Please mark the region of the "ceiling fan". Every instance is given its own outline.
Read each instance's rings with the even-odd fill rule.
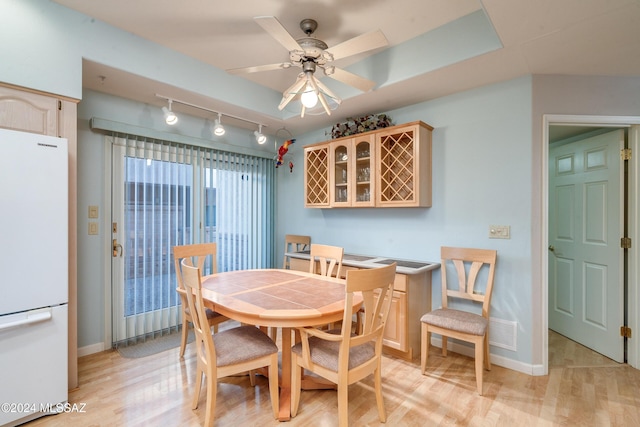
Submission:
[[[366,92],[370,90],[375,86],[375,82],[331,65],[333,61],[388,45],[388,41],[382,32],[378,30],[360,35],[330,48],[322,40],[312,37],[318,25],[314,19],[305,19],[300,22],[300,27],[307,36],[297,40],[284,28],[277,18],[270,16],[260,16],[253,19],[289,52],[289,61],[265,65],[231,69],[227,70],[230,74],[239,74],[284,69],[296,66],[302,69],[294,84],[283,92],[283,97],[278,107],[280,111],[300,93],[302,105],[301,117],[303,117],[307,108],[313,108],[319,100],[327,114],[331,115],[331,111],[327,97],[339,105],[341,100],[321,82],[315,76],[316,68],[321,68],[326,76]]]

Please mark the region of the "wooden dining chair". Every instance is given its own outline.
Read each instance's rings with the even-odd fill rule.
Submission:
[[[186,298],[193,320],[197,349],[197,359],[195,392],[193,397],[192,408],[197,409],[199,404],[200,394],[204,375],[206,379],[206,403],[205,426],[212,426],[215,412],[218,379],[258,369],[264,367],[268,367],[269,386],[270,396],[274,418],[278,418],[279,404],[278,373],[278,347],[268,336],[254,326],[246,325],[224,330],[214,334],[210,331],[201,288],[201,274],[200,269],[189,265],[183,259],[182,266]]]
[[[308,249],[311,243],[311,236],[300,235],[286,234],[285,237],[284,253],[283,264],[283,269],[290,269],[290,258],[286,254],[289,252],[300,252]]]
[[[189,307],[187,303],[186,296],[184,288],[181,265],[182,260],[187,260],[187,265],[198,267],[203,272],[208,258],[210,263],[210,274],[217,273],[217,247],[216,243],[189,244],[188,245],[174,246],[173,251],[174,265],[178,284],[177,291],[181,299],[182,315],[182,331],[180,352],[179,357],[183,359],[188,337],[189,324],[193,322]],[[206,312],[209,325],[217,332],[219,324],[230,319],[207,308]]]
[[[319,244],[310,244],[310,261],[309,272],[326,276],[334,276],[339,278],[342,266],[344,251],[343,247]]]
[[[447,337],[473,343],[475,347],[475,371],[478,394],[483,395],[483,364],[487,371],[491,369],[489,350],[489,322],[490,304],[493,287],[497,254],[496,250],[442,247],[441,254],[442,308],[427,313],[421,317],[421,372],[425,375],[429,348],[432,333],[442,335],[442,353],[446,358],[447,352]],[[451,308],[450,303],[457,299],[482,304],[481,313],[476,313],[460,308]],[[449,272],[455,272],[456,280],[447,281]],[[452,287],[450,283],[458,283]]]
[[[336,384],[338,391],[338,417],[340,426],[348,426],[348,386],[372,374],[374,375],[375,393],[379,418],[381,422],[386,422],[386,416],[382,392],[381,362],[383,334],[391,304],[396,267],[396,262],[388,266],[373,269],[349,270],[346,278],[344,311],[341,330],[324,331],[311,327],[298,329],[302,341],[292,347],[292,416],[296,416],[300,402],[302,367]],[[357,335],[351,333],[351,319],[354,314],[353,299],[356,292],[362,293],[365,308],[362,334]]]

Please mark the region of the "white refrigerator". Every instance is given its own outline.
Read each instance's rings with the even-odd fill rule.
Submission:
[[[66,139],[0,129],[0,426],[15,426],[40,416],[63,411],[68,398],[68,205],[68,152]]]

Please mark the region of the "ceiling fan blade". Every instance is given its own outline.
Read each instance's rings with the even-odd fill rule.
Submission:
[[[326,50],[329,53],[333,56],[333,60],[336,60],[374,49],[386,46],[388,45],[388,41],[380,29],[372,32],[366,33],[341,43]]]
[[[253,19],[277,41],[289,51],[299,50],[303,50],[301,46],[298,43],[274,16],[260,16]]]
[[[283,110],[286,106],[298,93],[301,88],[306,84],[307,80],[304,74],[301,74],[293,85],[283,92],[283,97],[278,107],[279,110]]]
[[[290,67],[293,65],[287,62],[286,63],[266,64],[267,65],[253,66],[240,68],[236,68],[225,70],[231,74],[241,74],[259,72],[276,70],[285,69]]]
[[[356,88],[364,92],[368,92],[376,86],[376,82],[357,75],[349,72],[345,70],[333,67],[333,72],[329,74],[325,69],[325,74],[329,77]]]

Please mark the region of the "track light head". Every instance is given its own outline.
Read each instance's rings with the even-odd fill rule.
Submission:
[[[218,117],[215,122],[215,124],[213,130],[215,135],[217,136],[221,136],[225,134],[225,130],[221,123],[221,113],[218,113]]]
[[[165,122],[169,125],[175,125],[178,121],[178,120],[177,116],[173,113],[171,109],[172,105],[172,100],[170,99],[169,98],[168,103],[169,107],[162,107],[162,110],[164,114],[165,120]]]
[[[257,131],[254,131],[254,134],[258,143],[262,145],[262,144],[266,143],[267,139],[267,137],[263,134],[262,133],[262,126],[260,123]]]

